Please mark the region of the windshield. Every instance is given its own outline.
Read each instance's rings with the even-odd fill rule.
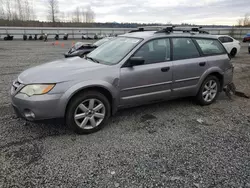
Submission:
[[[134,38],[122,37],[120,37],[116,38],[107,42],[96,49],[87,56],[96,60],[101,63],[110,65],[115,64],[116,64],[124,58],[138,43],[142,41],[142,39]]]
[[[112,38],[104,38],[100,40],[99,40],[92,45],[99,47],[97,46],[100,46],[111,39]]]

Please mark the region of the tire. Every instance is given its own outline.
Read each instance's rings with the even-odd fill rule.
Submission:
[[[88,134],[96,132],[103,128],[107,121],[110,116],[111,109],[110,104],[108,100],[104,95],[99,92],[95,91],[87,91],[79,94],[74,97],[70,102],[67,109],[65,117],[66,124],[75,132],[78,134]],[[93,104],[93,108],[90,107],[90,101],[92,101],[94,100]],[[95,107],[100,107],[101,104],[102,106],[104,106],[99,109]],[[78,114],[79,119],[75,119],[75,118]]]
[[[215,76],[211,75],[206,78],[202,84],[198,93],[196,97],[199,104],[203,106],[205,105],[209,105],[216,101],[217,98],[219,94],[220,88],[220,84],[219,79]],[[204,94],[206,90],[210,93],[210,97],[208,97],[207,101],[206,98],[207,95],[204,95]],[[212,90],[211,88],[215,83],[216,85],[216,90],[215,92],[214,86]],[[210,88],[209,85],[211,82],[212,84],[212,86]],[[207,89],[208,88],[210,89]]]
[[[230,53],[231,57],[235,57],[237,53],[237,49],[235,48],[233,48]]]

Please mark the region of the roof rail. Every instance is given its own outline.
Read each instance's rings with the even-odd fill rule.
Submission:
[[[197,34],[195,33],[205,34],[209,34],[209,32],[202,30],[201,31],[202,27],[181,27],[169,26],[161,30],[156,32],[157,33],[171,33],[176,31],[186,33]]]

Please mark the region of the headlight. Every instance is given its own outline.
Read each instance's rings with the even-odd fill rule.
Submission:
[[[21,93],[23,93],[29,96],[38,95],[40,95],[48,93],[55,85],[56,84],[37,84],[33,85],[28,85],[23,88],[20,92]]]

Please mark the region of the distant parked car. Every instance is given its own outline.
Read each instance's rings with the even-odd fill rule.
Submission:
[[[82,35],[82,40],[92,40],[95,39],[88,36],[85,34]]]
[[[56,34],[54,38],[55,40],[59,40],[59,34]]]
[[[66,53],[64,55],[66,58],[71,57],[79,56],[80,57],[85,57],[83,56],[89,53],[106,42],[112,39],[114,37],[107,37],[105,38],[104,38],[92,44],[87,44],[82,42],[78,42]]]
[[[248,33],[248,35],[247,33],[245,37],[244,35],[243,42],[249,42],[250,40],[250,33]]]
[[[25,33],[23,36],[23,40],[27,40],[27,35]]]
[[[226,49],[227,51],[231,56],[231,57],[235,57],[240,51],[241,48],[240,41],[237,40],[229,36],[225,35],[217,35],[217,37],[222,43]]]
[[[68,40],[68,35],[69,37],[68,33],[65,33],[63,37],[63,40]]]
[[[13,40],[14,36],[10,36],[8,33],[6,37],[4,37],[4,40]]]

